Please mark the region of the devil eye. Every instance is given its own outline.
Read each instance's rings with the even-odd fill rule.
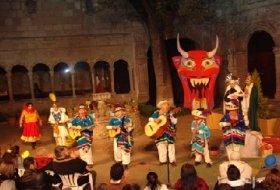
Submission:
[[[205,68],[207,69],[212,67],[215,66],[215,62],[211,59],[206,59],[204,60],[203,60],[201,65]]]
[[[187,59],[183,60],[183,66],[185,66],[189,68],[190,69],[194,68],[196,65],[195,61],[191,59]]]

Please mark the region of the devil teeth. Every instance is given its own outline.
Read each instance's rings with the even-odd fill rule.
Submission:
[[[200,79],[194,78],[190,78],[190,82],[193,87],[195,87],[197,85],[203,84],[204,86],[208,85],[209,81],[209,78],[198,78]]]
[[[192,86],[195,87],[194,79],[191,78],[190,81]]]

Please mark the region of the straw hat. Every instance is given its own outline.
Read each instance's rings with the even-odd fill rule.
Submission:
[[[123,106],[119,105],[115,108],[114,113],[115,113],[119,111],[125,111],[125,108]]]
[[[162,100],[164,101],[159,101],[159,103],[157,105],[158,108],[160,108],[165,104],[170,102],[167,100]]]
[[[84,104],[80,104],[78,108],[79,109],[86,109],[86,106]]]
[[[232,100],[231,101],[226,103],[225,106],[226,110],[230,111],[233,110],[237,110],[238,108],[238,101],[234,99]]]
[[[206,119],[206,116],[202,114],[204,113],[203,112],[199,110],[193,110],[191,114],[194,116],[201,118]]]

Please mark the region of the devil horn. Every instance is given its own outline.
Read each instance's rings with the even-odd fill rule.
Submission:
[[[216,36],[216,43],[215,47],[212,51],[208,52],[207,53],[208,57],[210,57],[210,58],[214,56],[215,55],[219,45],[219,39],[217,35]]]
[[[188,58],[188,53],[184,51],[181,47],[179,37],[179,32],[177,35],[177,49],[179,53],[180,51],[180,53],[184,58]]]

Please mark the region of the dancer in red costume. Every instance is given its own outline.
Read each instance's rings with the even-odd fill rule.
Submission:
[[[41,135],[40,132],[39,126],[41,125],[41,121],[39,115],[37,111],[34,107],[32,103],[28,103],[24,106],[19,122],[20,129],[21,128],[23,127],[23,132],[21,138],[24,142],[31,142],[33,150],[34,148],[35,150],[36,142],[36,141],[40,140]]]

